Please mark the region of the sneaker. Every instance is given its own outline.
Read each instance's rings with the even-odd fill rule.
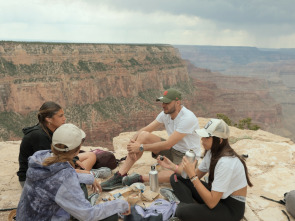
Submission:
[[[101,183],[102,190],[112,190],[114,189],[123,187],[122,183],[122,179],[123,177],[118,174],[120,173],[116,172],[113,177],[112,177],[108,180],[104,182]]]
[[[99,198],[99,194],[98,193],[95,193],[91,194],[88,198],[88,200],[91,204],[93,207],[95,205],[98,198]]]
[[[173,190],[169,188],[161,188],[160,190],[160,194],[164,197],[169,201],[171,202],[175,202],[179,203],[180,202],[178,198],[175,195]]]
[[[94,176],[96,178],[102,178],[104,179],[110,176],[111,174],[111,169],[107,167],[102,167],[98,169],[91,169],[90,171]]]
[[[133,184],[133,183],[142,182],[142,176],[136,173],[134,173],[129,176],[127,176],[123,177],[122,183],[124,184],[122,185],[125,185],[129,186]]]

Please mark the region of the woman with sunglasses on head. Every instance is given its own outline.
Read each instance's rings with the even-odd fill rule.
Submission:
[[[19,170],[17,173],[22,188],[26,179],[26,174],[28,167],[28,158],[33,155],[36,151],[43,150],[50,150],[52,135],[55,130],[66,122],[66,118],[64,114],[64,111],[60,105],[52,101],[44,102],[40,108],[38,114],[38,124],[31,127],[27,127],[23,129],[24,136],[21,143],[20,147],[19,158]],[[78,154],[79,160],[77,163],[81,167],[87,171],[91,170],[92,166],[95,164],[96,158],[95,154],[91,152],[86,152]]]
[[[30,221],[39,220],[69,220],[71,215],[79,220],[88,221],[102,220],[109,221],[113,221],[118,220],[118,212],[127,215],[130,213],[130,207],[127,201],[119,199],[99,204],[93,206],[84,198],[84,194],[80,186],[80,182],[84,182],[87,184],[93,184],[93,190],[97,192],[102,189],[92,174],[88,174],[76,173],[72,159],[79,153],[82,144],[85,137],[85,132],[72,124],[63,124],[54,131],[52,139],[51,151],[47,150],[37,151],[29,160],[29,167],[27,173],[27,178],[23,190],[19,204],[17,209],[16,220],[26,220]]]
[[[175,194],[180,201],[175,214],[178,218],[184,221],[198,220],[215,221],[237,221],[242,219],[244,215],[247,190],[247,186],[253,186],[249,178],[248,171],[245,161],[235,152],[229,144],[228,138],[230,133],[228,125],[222,119],[211,119],[203,129],[196,130],[197,134],[201,137],[202,144],[206,151],[203,159],[198,168],[194,169],[198,161],[191,163],[184,157],[182,162],[182,166],[189,178],[185,179],[180,176],[175,174],[170,177],[170,182]],[[179,168],[166,158],[162,161],[158,159],[158,163],[181,174],[181,168]],[[199,180],[209,172],[209,183]]]

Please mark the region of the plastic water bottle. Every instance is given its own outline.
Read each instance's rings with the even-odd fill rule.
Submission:
[[[191,149],[187,151],[185,155],[185,156],[189,161],[189,162],[193,163],[195,160],[196,156],[193,150]],[[184,179],[188,179],[189,178],[185,171],[183,170],[181,174],[181,175]]]
[[[149,177],[150,189],[151,191],[158,192],[159,188],[158,173],[155,167],[155,165],[153,165],[152,164],[151,169],[149,173]]]

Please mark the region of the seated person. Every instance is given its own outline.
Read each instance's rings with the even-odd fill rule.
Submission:
[[[198,124],[198,120],[194,113],[189,110],[181,104],[181,94],[177,89],[170,88],[164,92],[163,96],[157,99],[157,101],[161,101],[163,110],[157,117],[155,120],[145,127],[139,130],[133,137],[127,146],[128,154],[126,160],[117,173],[115,173],[113,177],[101,184],[103,190],[110,190],[137,182],[146,182],[150,179],[147,173],[146,175],[134,174],[127,177],[127,173],[134,164],[142,155],[144,151],[150,151],[155,159],[159,155],[166,155],[170,160],[176,164],[180,164],[184,155],[187,150],[192,149],[199,158],[201,153],[200,148],[200,139],[195,130],[199,128]],[[163,139],[151,133],[161,126],[164,125],[169,137],[167,140]],[[159,182],[169,182],[169,178],[174,171],[164,170],[159,172]]]
[[[84,194],[80,186],[80,181],[89,184],[93,184],[93,190],[97,192],[101,187],[92,174],[78,173],[75,171],[72,159],[79,153],[82,142],[85,137],[85,133],[73,124],[63,124],[53,132],[51,150],[43,150],[35,152],[33,156],[29,158],[29,166],[26,179],[20,201],[17,209],[16,220],[69,220],[71,215],[80,220],[87,220],[91,221],[98,220],[118,220],[118,212],[127,215],[131,212],[128,202],[119,199],[99,204],[93,206],[85,199]]]
[[[19,170],[17,173],[22,188],[26,179],[26,174],[28,167],[28,158],[33,155],[36,151],[41,150],[50,150],[52,135],[55,130],[66,122],[66,118],[63,111],[62,107],[54,102],[49,101],[44,103],[40,108],[38,115],[38,120],[39,122],[36,126],[24,128],[23,130],[24,136],[21,143],[20,147],[19,158]],[[86,152],[78,154],[79,160],[77,163],[79,166],[85,170],[90,171],[92,167],[96,161],[96,155],[91,152]]]
[[[232,148],[229,144],[228,140],[230,132],[227,124],[222,119],[211,119],[204,128],[196,131],[201,137],[202,144],[206,151],[205,156],[197,169],[195,169],[196,161],[192,163],[185,157],[182,160],[183,168],[190,179],[185,179],[181,176],[175,174],[170,177],[170,182],[176,196],[180,201],[175,214],[177,217],[183,221],[199,220],[214,221],[226,220],[237,221],[243,218],[245,210],[245,204],[247,192],[247,185],[253,186],[249,178],[247,167],[245,162]],[[176,165],[165,157],[162,162],[158,156],[158,163],[162,166],[175,171]],[[209,173],[209,184],[200,180],[206,173]],[[180,167],[175,172],[181,173]],[[171,197],[172,192],[169,193]]]

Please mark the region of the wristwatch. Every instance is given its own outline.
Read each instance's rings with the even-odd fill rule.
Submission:
[[[141,144],[139,148],[140,152],[143,152],[144,150],[143,144]]]

